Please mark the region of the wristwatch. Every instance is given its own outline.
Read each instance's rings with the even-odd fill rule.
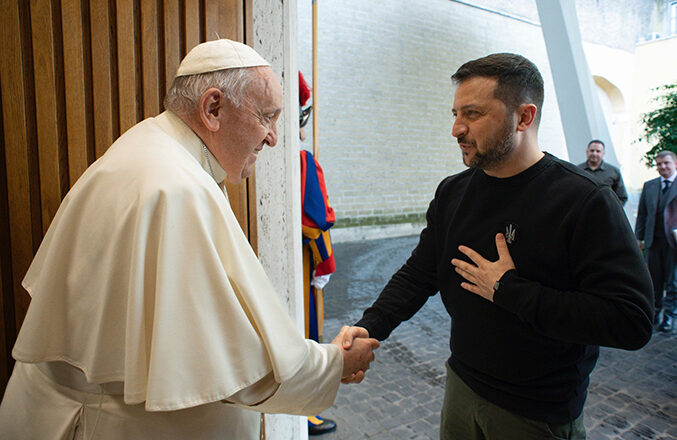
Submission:
[[[500,280],[497,280],[494,284],[493,288],[494,294],[497,293],[501,286]]]

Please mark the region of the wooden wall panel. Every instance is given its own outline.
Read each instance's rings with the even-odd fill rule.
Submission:
[[[15,337],[16,330],[14,313],[14,306],[11,269],[11,264],[9,227],[7,195],[7,182],[4,138],[0,135],[0,243],[7,244],[0,247],[0,332],[4,331],[8,335],[12,335],[12,338],[0,337],[0,395],[4,392],[4,385],[9,380],[9,369],[5,367],[11,365],[11,347],[8,342]],[[0,87],[0,127],[3,127],[2,92]]]
[[[63,197],[89,165],[104,153],[117,137],[143,118],[154,116],[163,111],[162,99],[172,80],[181,58],[198,43],[221,36],[243,41],[245,37],[245,12],[251,9],[251,0],[29,0],[0,0],[0,24],[4,33],[0,53],[0,248],[0,390],[2,393],[13,364],[10,352],[31,299],[20,284]],[[253,179],[239,186],[228,185],[229,196],[238,221],[255,246],[255,199]]]
[[[205,2],[204,18],[205,26],[205,34],[201,41],[208,41],[220,38],[226,38],[226,36],[219,34],[219,22],[218,15],[223,0],[213,0]]]
[[[164,77],[164,70],[161,66],[160,61],[158,42],[159,43],[157,17],[158,19],[158,6],[156,1],[152,0],[141,1],[141,29],[142,51],[142,69],[144,105],[143,106],[143,117],[146,118],[154,116],[158,114],[160,109],[159,88],[159,82],[162,82],[163,78],[158,78],[161,73]]]
[[[218,24],[220,31],[221,38],[227,38],[240,41],[244,41],[244,26],[242,25],[243,7],[243,3],[238,0],[222,0],[221,5],[221,10],[218,16],[219,18]]]
[[[33,210],[31,206],[31,196],[37,192],[31,191],[30,180],[29,148],[34,141],[29,135],[31,124],[25,104],[27,97],[26,83],[32,80],[32,72],[23,55],[25,41],[22,37],[21,9],[19,2],[8,0],[0,0],[0,25],[4,33],[3,43],[0,47],[0,94],[2,98],[3,147],[6,184],[6,193],[1,194],[4,199],[2,203],[7,209],[3,216],[2,224],[9,229],[0,234],[1,238],[10,237],[7,241],[3,241],[3,248],[1,252],[3,318],[4,324],[3,333],[6,352],[10,350],[16,337],[16,325],[20,325],[29,303],[28,294],[20,287],[20,282],[32,258],[33,252]],[[5,363],[1,365],[2,377],[8,377],[13,363],[11,357],[5,356]],[[0,386],[4,393],[5,382]],[[13,306],[11,310],[4,309],[9,306]],[[10,257],[10,264],[5,260]],[[30,24],[22,29],[30,28]]]
[[[3,132],[5,151],[5,163],[7,179],[7,215],[10,234],[10,243],[11,269],[2,276],[11,277],[12,292],[3,292],[5,298],[13,295],[14,307],[14,316],[18,326],[22,321],[29,303],[28,295],[22,288],[20,283],[32,259],[34,248],[34,233],[41,234],[38,182],[31,183],[31,171],[35,169],[34,156],[35,137],[33,129],[34,123],[30,111],[34,106],[27,107],[31,95],[27,87],[32,81],[32,62],[25,57],[24,51],[26,43],[22,30],[30,29],[30,25],[21,26],[28,19],[25,6],[16,1],[1,0],[2,4],[0,11],[0,25],[5,33],[4,43],[0,47],[0,85],[2,92]],[[24,15],[22,24],[20,15]]]
[[[0,369],[0,395],[4,393],[5,388],[9,378],[9,370],[6,366],[10,364],[9,360],[11,357],[11,353],[8,346],[6,338],[0,338],[0,365],[5,366]],[[5,290],[4,286],[4,281],[2,271],[0,271],[0,329],[6,332],[9,326],[6,325],[5,312],[7,305],[5,304],[3,292]],[[3,263],[4,256],[0,255],[0,264]]]
[[[67,32],[62,32],[63,46],[63,56],[65,100],[69,184],[71,187],[92,161],[93,153],[88,147],[91,143],[91,122],[87,115],[88,99],[88,90],[91,85],[85,67],[89,44],[85,36],[89,29],[85,27],[84,11],[81,2],[75,1],[64,1],[62,5],[61,15],[62,29],[67,29]]]
[[[184,49],[182,53],[182,57],[194,47],[202,41],[205,41],[203,35],[203,26],[201,25],[200,0],[184,0],[184,8],[183,12],[184,20],[184,33],[185,37]]]
[[[94,123],[94,144],[96,159],[104,154],[116,136],[115,130],[118,120],[113,108],[113,95],[117,92],[117,88],[114,89],[111,58],[112,54],[111,37],[110,33],[111,21],[109,4],[108,0],[91,0],[89,5],[90,17],[92,65],[93,107],[95,116]]]
[[[68,176],[67,172],[60,169],[61,164],[59,148],[63,148],[63,139],[61,134],[65,128],[60,122],[60,99],[63,94],[62,84],[57,84],[57,74],[62,58],[57,56],[54,39],[54,26],[55,18],[52,14],[52,4],[41,0],[32,0],[30,4],[34,71],[35,93],[37,127],[41,201],[43,233],[45,233],[58,208],[62,197],[61,190],[61,176]]]
[[[178,0],[165,0],[164,5],[164,27],[164,53],[165,57],[164,61],[165,93],[170,87],[172,82],[180,61],[182,57],[181,52],[181,42],[183,38],[181,27],[181,12],[180,5]]]
[[[240,41],[244,41],[244,27],[240,18],[237,17],[243,17],[243,2],[239,0],[215,0],[207,2],[206,10],[206,40],[213,40],[217,38],[227,38]]]
[[[139,18],[138,4],[131,0],[116,0],[117,49],[117,53],[119,96],[119,115],[120,133],[123,133],[139,121],[140,117],[139,95],[141,94],[138,85],[140,81],[137,71],[139,64],[136,40],[138,38],[137,31],[137,25]]]

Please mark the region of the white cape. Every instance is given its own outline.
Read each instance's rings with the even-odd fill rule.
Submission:
[[[202,144],[198,137],[170,111],[139,123],[118,139],[81,177],[63,201],[22,284],[33,298],[12,354],[21,362],[65,361],[81,369],[90,383],[124,382],[124,402],[131,405],[144,402],[147,412],[183,409],[227,398],[273,372],[276,382],[283,383],[296,374],[309,355],[307,345],[281,305],[273,288],[240,228],[222,190],[200,162]],[[210,163],[217,168],[213,155]]]

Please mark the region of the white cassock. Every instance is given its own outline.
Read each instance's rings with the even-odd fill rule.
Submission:
[[[206,157],[200,138],[173,113],[167,112],[143,121],[126,132],[80,178],[63,201],[22,284],[33,298],[12,353],[17,362],[0,409],[0,438],[45,439],[259,439],[259,412],[315,415],[333,403],[340,381],[344,358],[336,346],[304,340],[281,305],[275,291],[241,229],[219,184],[226,174],[209,152]]]

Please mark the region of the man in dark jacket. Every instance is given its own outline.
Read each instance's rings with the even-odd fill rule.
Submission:
[[[383,341],[403,321],[410,319],[438,290],[451,317],[450,357],[447,364],[447,378],[441,424],[441,439],[585,439],[582,413],[590,375],[598,357],[599,345],[630,349],[642,348],[651,338],[653,305],[651,281],[624,213],[613,191],[576,167],[540,150],[536,138],[543,98],[543,80],[535,65],[520,55],[495,54],[463,64],[451,78],[458,84],[452,110],[455,119],[451,135],[457,138],[467,170],[444,179],[438,188],[427,212],[427,224],[409,260],[390,280],[374,304],[366,310],[357,325],[366,329],[370,336]]]
[[[598,139],[591,140],[586,149],[586,161],[577,165],[578,167],[588,172],[603,184],[608,184],[616,194],[623,205],[627,202],[628,197],[620,170],[612,165],[604,162],[603,158],[605,154],[605,146],[604,142]]]

